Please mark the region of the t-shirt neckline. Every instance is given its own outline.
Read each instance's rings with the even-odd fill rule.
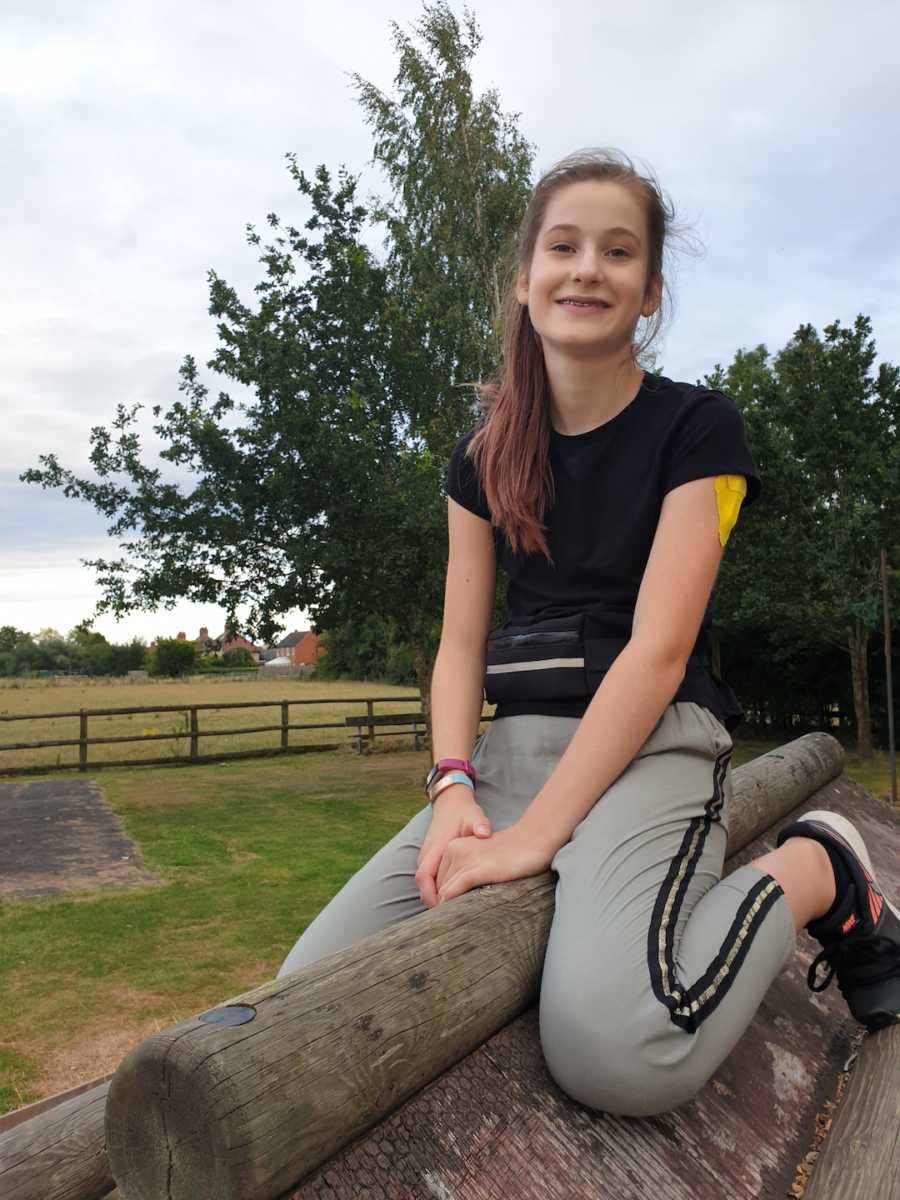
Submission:
[[[611,418],[592,428],[577,434],[563,434],[551,426],[550,433],[550,442],[562,446],[570,446],[579,445],[604,436],[606,432],[622,424],[629,414],[633,412],[644,395],[648,390],[648,381],[656,381],[657,377],[645,370],[641,385],[633,398],[627,405]]]

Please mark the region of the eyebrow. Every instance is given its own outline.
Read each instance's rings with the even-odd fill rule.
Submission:
[[[624,235],[633,238],[639,245],[641,241],[639,236],[631,230],[626,227],[613,227],[604,232],[608,235]],[[546,231],[544,237],[556,231],[570,231],[581,232],[580,228],[576,225],[572,224],[556,224]]]

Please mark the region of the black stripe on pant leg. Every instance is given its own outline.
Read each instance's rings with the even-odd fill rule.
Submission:
[[[689,884],[701,856],[713,822],[719,821],[724,800],[724,784],[732,750],[730,746],[716,757],[713,770],[713,794],[705,804],[703,815],[690,820],[679,849],[672,861],[655,903],[648,933],[647,956],[652,986],[657,999],[669,1009],[672,1020],[686,1028],[693,1028],[693,1022],[678,1018],[687,990],[678,978],[674,952],[674,938],[679,916]],[[664,942],[660,947],[661,934]]]
[[[772,876],[764,876],[747,894],[737,912],[720,951],[707,970],[692,986],[684,991],[681,1005],[670,1013],[671,1019],[681,1027],[692,1032],[715,1010],[728,993],[751,946],[766,916],[784,891]]]

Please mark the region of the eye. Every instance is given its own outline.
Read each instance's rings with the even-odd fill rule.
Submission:
[[[564,243],[552,243],[549,248],[552,251],[563,250],[563,251],[572,249],[571,245]]]
[[[620,253],[626,257],[631,257],[631,252],[627,248],[623,247],[615,247],[608,252],[612,255],[617,255],[615,254]]]

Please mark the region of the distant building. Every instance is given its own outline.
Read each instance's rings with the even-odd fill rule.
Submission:
[[[253,658],[254,662],[260,663],[263,657],[264,649],[256,645],[241,635],[233,636],[227,640],[224,632],[218,640],[220,643],[220,655],[235,649],[245,649],[249,651]]]
[[[320,648],[318,634],[312,630],[295,631],[285,636],[275,647],[279,657],[289,658],[292,666],[310,665],[314,666],[320,653],[324,652],[324,647]]]
[[[218,654],[221,649],[221,643],[220,639],[210,637],[207,627],[200,627],[199,636],[194,640],[200,654]]]

